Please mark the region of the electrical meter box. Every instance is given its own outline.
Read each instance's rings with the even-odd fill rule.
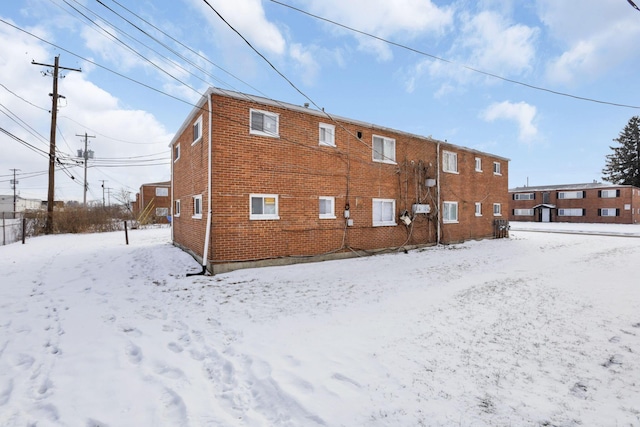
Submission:
[[[412,207],[412,211],[414,215],[417,214],[426,214],[430,213],[431,209],[429,204],[413,204]]]

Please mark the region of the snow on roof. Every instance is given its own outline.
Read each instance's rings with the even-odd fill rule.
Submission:
[[[617,188],[634,187],[630,185],[619,185],[608,183],[591,182],[593,183],[570,184],[556,185],[530,186],[516,187],[508,190],[510,193],[517,192],[546,191],[561,190],[582,190],[604,188],[609,189],[613,188]]]

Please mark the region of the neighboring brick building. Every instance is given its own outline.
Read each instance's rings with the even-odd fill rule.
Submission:
[[[629,185],[613,185],[594,182],[595,183],[525,187],[510,189],[509,214],[509,221],[558,222],[609,223],[633,224],[640,221],[640,189]]]
[[[166,182],[150,183],[141,185],[139,193],[136,194],[136,199],[132,204],[133,215],[142,223],[168,223],[168,217],[171,211],[171,181]]]
[[[330,117],[322,111],[239,93],[212,88],[199,102],[178,131],[172,142],[173,242],[200,260],[206,256],[209,271],[221,272],[250,266],[293,263],[302,260],[352,256],[356,252],[364,254],[387,248],[400,248],[494,237],[494,219],[506,221],[508,204],[508,159],[416,135],[344,118]]]

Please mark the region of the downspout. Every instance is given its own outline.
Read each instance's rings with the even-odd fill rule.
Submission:
[[[209,117],[208,118],[208,172],[207,177],[208,181],[207,194],[207,205],[208,209],[203,252],[202,263],[202,271],[199,273],[188,273],[187,276],[201,275],[205,275],[207,272],[208,257],[209,241],[211,232],[212,220],[211,194],[212,186],[211,182],[212,180],[212,110],[211,93],[210,90],[207,96]]]
[[[437,219],[436,217],[437,223],[436,233],[437,235],[437,244],[441,244],[441,213],[440,190],[440,141],[437,144],[437,191]]]

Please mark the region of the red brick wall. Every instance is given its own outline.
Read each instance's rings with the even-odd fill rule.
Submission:
[[[640,219],[640,189],[627,186],[613,187],[593,188],[584,190],[568,188],[539,191],[531,190],[517,193],[535,193],[535,200],[513,200],[514,192],[510,193],[509,202],[509,220],[514,221],[541,221],[536,210],[534,217],[524,216],[515,216],[513,212],[517,209],[529,209],[543,202],[543,193],[549,193],[549,204],[556,206],[551,211],[551,222],[587,223],[619,223],[626,224],[637,223]],[[578,199],[559,199],[557,193],[561,191],[584,191],[584,198]],[[584,209],[585,216],[558,216],[558,209],[571,209],[569,208]],[[603,208],[619,209],[619,217],[598,216],[598,210]],[[615,198],[599,198],[599,191],[606,189],[618,190],[620,194]]]
[[[166,216],[156,216],[156,208],[168,208],[171,213],[171,190],[170,183],[164,184],[143,184],[140,188],[140,192],[136,196],[136,200],[133,204],[133,211],[135,216],[139,218],[143,211],[151,204],[153,204],[149,218],[153,223],[168,223]],[[165,188],[169,191],[167,196],[156,196],[156,188]]]
[[[360,123],[342,122],[335,129],[336,147],[320,146],[318,142],[319,123],[332,123],[329,119],[312,113],[256,103],[243,99],[213,95],[213,125],[212,234],[209,258],[217,262],[241,261],[301,255],[313,255],[353,249],[376,249],[436,242],[437,190],[423,185],[426,178],[437,178],[437,141]],[[440,173],[442,200],[453,198],[459,202],[460,216],[458,224],[442,224],[442,241],[446,243],[492,236],[493,203],[501,203],[506,216],[508,200],[507,184],[508,164],[501,158],[502,175],[493,175],[493,157],[442,143],[442,147],[457,152],[460,171],[457,175]],[[200,115],[195,115],[173,143],[180,144],[180,158],[173,164],[174,199],[180,199],[181,215],[174,218],[174,241],[201,256],[203,252],[207,209],[207,154],[208,114],[203,111],[203,139],[192,146],[192,125]],[[249,131],[250,107],[279,114],[279,138],[251,135]],[[280,220],[250,220],[250,194],[278,194]],[[372,223],[372,198],[395,199],[397,226],[374,227]],[[396,165],[372,161],[372,138],[373,134],[396,139]],[[412,229],[401,223],[397,216],[405,209],[411,212],[411,205],[418,200],[431,205],[431,214],[415,216]],[[319,219],[318,196],[335,196],[336,219]],[[192,219],[192,196],[202,194],[203,214],[201,219]],[[350,207],[350,216],[354,224],[346,229],[343,214],[346,202]],[[474,172],[475,156],[483,157],[483,173]],[[483,217],[475,217],[474,204],[477,200],[483,202]],[[355,137],[360,131],[361,141]]]

